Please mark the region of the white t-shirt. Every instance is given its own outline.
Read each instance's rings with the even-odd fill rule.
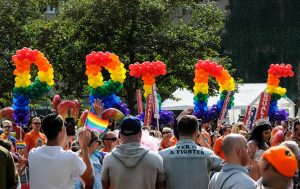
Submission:
[[[75,153],[69,150],[67,152],[58,146],[47,146],[45,145],[40,147],[32,149],[29,154],[29,158],[28,159],[29,163],[30,183],[30,189],[43,189],[41,188],[49,189],[73,189],[73,176],[80,176],[85,172],[86,166],[82,159],[78,157]]]

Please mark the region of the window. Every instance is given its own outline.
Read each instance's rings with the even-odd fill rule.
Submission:
[[[56,8],[55,8],[51,6],[47,6],[46,14],[47,13],[55,13],[56,12]]]

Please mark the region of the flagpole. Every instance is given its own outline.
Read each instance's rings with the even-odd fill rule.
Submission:
[[[22,135],[21,130],[22,126],[21,124],[19,131],[20,136],[19,140],[22,141]],[[17,124],[16,127],[18,126]]]
[[[157,124],[157,131],[160,131],[159,126],[159,120],[160,119],[156,118]]]

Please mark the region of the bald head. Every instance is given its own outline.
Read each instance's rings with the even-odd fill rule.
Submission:
[[[241,147],[247,148],[247,143],[246,139],[243,135],[237,134],[229,134],[223,138],[222,145],[222,149],[225,156],[230,156],[235,155],[236,149],[236,148]]]

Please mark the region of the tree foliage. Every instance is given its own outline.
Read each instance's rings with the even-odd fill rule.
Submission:
[[[85,56],[92,51],[109,51],[117,54],[128,70],[129,64],[137,62],[161,60],[167,64],[168,74],[157,80],[158,89],[164,99],[179,87],[187,87],[193,89],[194,65],[198,59],[214,59],[228,67],[230,62],[229,58],[219,56],[217,50],[220,46],[221,40],[218,35],[223,25],[223,13],[217,8],[215,3],[200,4],[195,1],[189,1],[179,0],[175,1],[151,0],[70,0],[59,5],[59,13],[54,20],[47,21],[41,17],[22,25],[22,33],[30,42],[28,46],[36,48],[45,53],[54,67],[56,81],[63,81],[67,86],[60,91],[63,95],[71,97],[80,97],[87,92],[87,78],[85,74]],[[131,108],[133,107],[135,90],[142,87],[141,81],[131,77],[127,74],[124,90],[119,95],[125,98]],[[108,74],[104,73],[105,77],[108,80]]]
[[[58,1],[51,0],[51,2],[46,0],[15,0],[11,1],[7,0],[0,0],[0,39],[0,77],[1,75],[0,84],[0,107],[12,105],[11,104],[12,95],[11,92],[14,85],[14,77],[13,73],[14,67],[11,61],[11,57],[15,52],[16,50],[21,48],[25,46],[31,47],[31,38],[25,34],[24,27],[28,24],[35,21],[36,19],[40,19],[44,18],[44,13],[46,9],[47,4],[52,3],[56,5]]]

